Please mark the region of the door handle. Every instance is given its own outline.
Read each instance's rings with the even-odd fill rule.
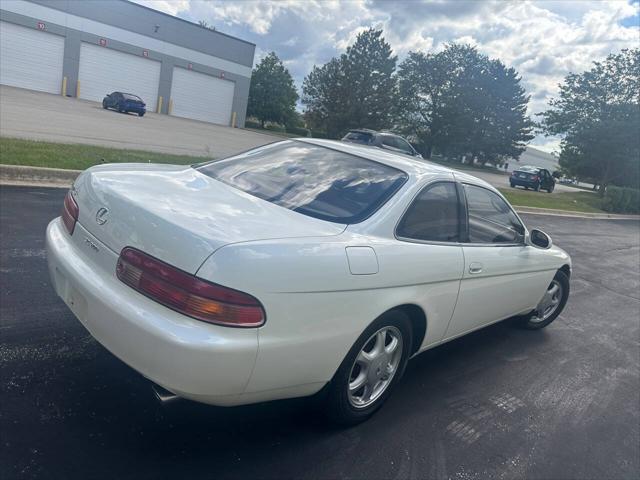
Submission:
[[[483,269],[483,265],[480,263],[476,262],[472,262],[469,266],[469,273],[472,274],[477,274],[481,273]]]

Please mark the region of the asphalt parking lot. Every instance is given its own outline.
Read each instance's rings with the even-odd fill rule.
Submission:
[[[227,409],[182,402],[167,408],[157,405],[146,381],[94,341],[55,295],[49,283],[43,243],[46,224],[59,213],[65,190],[5,186],[0,187],[0,406],[0,478],[14,478],[333,478],[451,478],[455,479],[566,478],[637,478],[640,470],[640,228],[639,222],[522,215],[529,226],[545,229],[573,258],[572,296],[564,313],[546,330],[535,332],[518,330],[507,320],[414,358],[399,388],[381,411],[365,424],[343,431],[326,425],[309,400],[294,400]]]

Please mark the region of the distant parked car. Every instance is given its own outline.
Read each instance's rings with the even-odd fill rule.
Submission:
[[[137,113],[141,118],[146,112],[146,105],[140,97],[129,93],[118,92],[114,92],[105,96],[102,102],[103,109],[114,109],[122,113],[132,112]]]
[[[416,151],[410,143],[401,136],[388,132],[379,132],[368,129],[352,129],[342,139],[343,142],[355,143],[374,146],[384,149],[414,157],[422,158],[421,154]]]
[[[549,171],[542,168],[531,166],[523,166],[512,172],[510,179],[510,184],[512,188],[519,186],[529,189],[530,188],[536,191],[543,189],[551,193],[555,187],[555,180]]]

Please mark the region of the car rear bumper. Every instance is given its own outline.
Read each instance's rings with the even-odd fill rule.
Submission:
[[[510,183],[515,186],[521,186],[525,187],[534,188],[539,185],[539,182],[522,179],[511,177],[510,178]]]
[[[250,378],[256,360],[258,344],[257,329],[245,329],[216,326],[195,320],[170,310],[140,294],[119,281],[115,275],[117,255],[77,223],[72,237],[68,233],[58,217],[48,225],[46,235],[47,261],[52,282],[56,291],[92,336],[116,356],[149,379],[181,397],[216,405],[234,405],[247,402],[240,399]]]

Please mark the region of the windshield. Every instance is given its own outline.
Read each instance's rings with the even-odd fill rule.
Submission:
[[[328,148],[296,141],[285,141],[272,144],[223,160],[197,167],[200,172],[257,197],[289,209],[315,218],[343,224],[357,223],[368,217],[389,199],[404,183],[408,178],[406,173],[383,164]]]
[[[124,94],[122,94],[125,100],[129,100],[142,101],[141,98],[132,94],[122,93]]]

